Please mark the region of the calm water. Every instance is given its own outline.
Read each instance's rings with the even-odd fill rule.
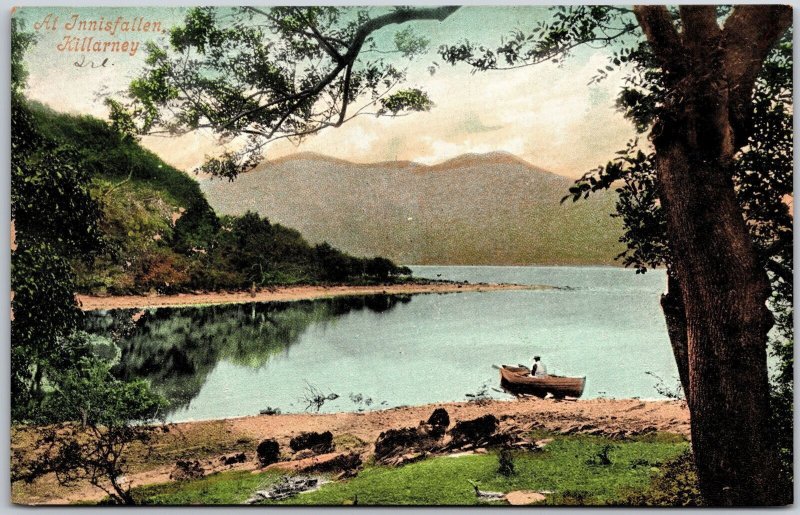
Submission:
[[[484,389],[493,397],[507,396],[495,390],[500,380],[492,364],[530,362],[532,354],[540,354],[551,373],[587,376],[585,396],[658,398],[650,371],[675,385],[677,375],[658,301],[666,280],[662,271],[649,272],[643,276],[624,269],[581,267],[412,267],[416,276],[482,282],[507,282],[551,285],[566,289],[542,291],[517,291],[400,296],[353,297],[313,301],[147,310],[136,322],[131,321],[132,310],[93,313],[92,330],[100,335],[114,335],[119,341],[117,373],[126,378],[144,377],[174,401],[169,420],[178,421],[252,415],[269,406],[286,412],[304,411],[309,387],[340,397],[324,404],[321,411],[341,411],[458,400]]]

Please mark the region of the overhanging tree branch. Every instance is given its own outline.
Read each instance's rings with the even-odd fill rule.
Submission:
[[[749,107],[756,78],[768,53],[779,39],[792,24],[792,10],[790,6],[774,5],[737,5],[725,23],[722,33],[725,49],[724,66],[729,84],[731,115],[737,146],[745,145],[750,133],[751,111]]]
[[[656,57],[661,63],[665,70],[673,72],[680,72],[682,67],[678,60],[682,46],[681,39],[675,26],[671,15],[666,7],[662,5],[635,5],[634,13]]]
[[[224,152],[222,160],[211,157],[200,169],[224,171],[229,179],[259,162],[264,145],[281,138],[300,140],[327,127],[337,127],[363,112],[363,108],[353,114],[349,104],[370,98],[368,105],[383,104],[374,114],[378,116],[393,116],[430,109],[432,102],[421,90],[396,91],[384,99],[385,94],[405,79],[405,71],[382,59],[368,59],[361,56],[372,34],[387,26],[415,21],[443,21],[460,8],[456,6],[439,7],[397,8],[372,18],[366,10],[358,12],[355,20],[341,20],[339,9],[319,7],[275,7],[268,9],[246,7],[224,16],[214,7],[190,8],[183,25],[171,29],[169,47],[148,44],[148,56],[142,73],[130,83],[128,102],[109,101],[112,123],[121,130],[140,134],[165,131],[180,134],[206,127],[222,137],[248,136],[244,149]]]

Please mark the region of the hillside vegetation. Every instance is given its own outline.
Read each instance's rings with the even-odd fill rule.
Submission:
[[[364,283],[395,280],[411,272],[383,258],[357,258],[346,254],[323,242],[311,246],[299,232],[249,212],[236,216],[218,217],[206,200],[197,182],[140,146],[136,141],[111,130],[104,121],[92,117],[58,113],[43,105],[32,102],[31,109],[42,135],[75,153],[80,166],[92,176],[92,195],[101,202],[104,251],[89,265],[75,261],[78,287],[84,293],[123,294],[152,292],[167,293],[190,290],[241,289],[276,284],[309,283]]]

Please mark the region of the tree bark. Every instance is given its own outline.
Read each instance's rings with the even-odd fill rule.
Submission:
[[[737,205],[732,186],[719,188],[712,185],[727,174],[711,163],[698,164],[692,152],[682,142],[662,142],[656,147],[661,156],[657,165],[663,204],[667,212],[667,222],[675,271],[685,311],[689,392],[687,396],[692,422],[692,441],[702,493],[711,505],[753,505],[770,504],[774,498],[772,488],[777,480],[777,455],[769,440],[769,390],[766,359],[767,333],[772,324],[772,317],[766,306],[769,288],[764,270],[759,268],[755,252]]]
[[[666,298],[665,315],[676,314],[682,302],[686,335],[686,362],[684,366],[678,326],[670,335],[683,382],[688,385],[687,398],[691,415],[692,443],[702,495],[712,505],[766,505],[775,503],[778,468],[777,450],[769,438],[769,388],[766,358],[767,334],[774,320],[766,305],[770,290],[766,272],[760,264],[736,198],[730,169],[736,151],[749,136],[741,104],[743,97],[750,101],[754,79],[769,49],[791,23],[791,10],[781,6],[763,6],[743,12],[736,6],[723,32],[717,24],[714,6],[693,6],[680,8],[683,31],[679,34],[664,6],[636,6],[636,16],[661,65],[669,93],[651,136],[655,149],[659,195],[666,217],[672,269],[681,300]],[[757,20],[771,20],[771,27],[752,25]],[[734,56],[746,53],[746,64]]]
[[[667,291],[661,296],[661,304],[667,327],[668,334],[675,358],[684,395],[688,403],[690,390],[689,379],[688,352],[688,344],[686,318],[680,286],[671,271],[668,271],[668,282]]]

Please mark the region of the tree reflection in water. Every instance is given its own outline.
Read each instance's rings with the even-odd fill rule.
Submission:
[[[111,342],[120,349],[113,371],[121,379],[148,379],[156,389],[170,400],[172,410],[184,408],[197,396],[211,371],[222,360],[257,369],[265,365],[272,356],[288,349],[312,324],[320,324],[355,311],[368,310],[379,314],[392,309],[399,303],[408,303],[412,298],[407,295],[369,295],[294,302],[274,302],[222,305],[202,307],[161,308],[145,310],[127,309],[89,312],[85,320],[85,330],[96,335],[97,345],[108,356],[107,347]]]

